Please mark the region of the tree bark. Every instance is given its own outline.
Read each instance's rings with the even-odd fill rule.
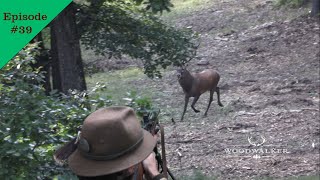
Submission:
[[[320,15],[319,14],[320,4],[320,0],[313,0],[312,5],[311,17],[312,16]]]
[[[75,11],[74,4],[72,3],[58,15],[52,23],[51,28],[51,44],[52,66],[53,88],[61,92],[66,93],[70,90],[79,90],[81,91],[86,90],[86,86],[80,48],[79,38],[77,30],[75,15]]]
[[[40,70],[45,72],[44,76],[44,81],[42,84],[45,89],[46,94],[49,95],[49,93],[51,90],[51,81],[50,83],[51,77],[51,70],[50,72],[51,66],[51,62],[50,64],[48,49],[47,50],[44,46],[42,35],[41,31],[31,42],[33,43],[38,42],[39,44],[40,51],[40,55],[36,56],[35,61],[36,59],[36,63],[31,65],[35,69],[40,68],[42,69]]]

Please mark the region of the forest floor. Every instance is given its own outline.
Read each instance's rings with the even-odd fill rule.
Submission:
[[[189,27],[201,34],[201,42],[196,58],[189,63],[188,69],[193,72],[198,72],[207,68],[212,68],[218,71],[221,77],[219,85],[224,108],[217,105],[215,96],[207,117],[203,116],[209,97],[209,93],[203,94],[195,106],[202,111],[195,114],[189,106],[183,122],[179,120],[182,112],[184,101],[184,94],[178,83],[174,68],[164,71],[164,78],[152,80],[140,73],[134,73],[126,77],[120,76],[123,86],[117,78],[106,83],[111,86],[119,82],[113,92],[121,92],[124,88],[148,94],[152,98],[153,104],[162,109],[161,120],[165,127],[166,146],[168,165],[177,177],[192,175],[195,170],[218,179],[254,179],[273,178],[278,179],[290,177],[318,175],[320,164],[319,153],[320,149],[319,96],[319,58],[320,54],[319,19],[313,19],[306,16],[308,8],[292,9],[285,8],[280,9],[274,8],[272,1],[256,0],[249,3],[245,0],[213,0],[204,2],[198,10],[171,15],[166,13],[164,20],[178,28]],[[137,65],[129,61],[123,60],[112,64],[110,62],[99,64],[107,69],[119,69]],[[98,74],[89,78],[89,84],[104,79]],[[175,120],[175,125],[170,121],[171,117]],[[257,152],[253,152],[253,149],[261,149]]]

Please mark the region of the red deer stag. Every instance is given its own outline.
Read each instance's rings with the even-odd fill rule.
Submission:
[[[199,73],[192,73],[192,74],[187,70],[185,68],[181,68],[177,70],[177,72],[178,80],[185,94],[185,103],[183,113],[181,118],[181,122],[183,120],[189,100],[190,97],[194,97],[191,107],[196,113],[200,112],[199,110],[195,109],[194,105],[198,100],[201,95],[202,94],[207,91],[210,91],[210,97],[208,106],[205,113],[204,112],[204,116],[206,116],[209,108],[213,99],[213,93],[217,91],[218,105],[222,107],[223,107],[222,103],[220,101],[220,96],[219,87],[217,86],[220,79],[220,75],[215,71],[211,69],[206,69]]]

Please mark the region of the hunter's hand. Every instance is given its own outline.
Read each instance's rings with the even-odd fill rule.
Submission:
[[[155,157],[155,153],[153,152],[142,162],[143,166],[143,167],[147,174],[150,178],[154,178],[156,176],[160,174],[157,168],[157,162]]]

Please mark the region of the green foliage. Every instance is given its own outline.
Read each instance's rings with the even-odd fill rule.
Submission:
[[[296,8],[300,7],[308,1],[306,0],[276,0],[275,3],[275,5],[279,7],[282,6],[287,6],[292,8]]]
[[[155,110],[152,104],[151,98],[147,97],[143,97],[138,95],[136,91],[132,91],[127,93],[128,97],[123,99],[125,99],[129,102],[125,105],[132,107],[136,111],[137,115],[141,117],[146,113],[155,111]]]
[[[87,6],[83,5],[79,7],[81,9],[77,15],[79,20],[78,24],[81,34],[81,41],[87,49],[93,49],[97,54],[106,55],[110,57],[120,58],[124,54],[128,55],[133,58],[142,60],[144,67],[144,73],[152,78],[156,76],[161,78],[160,68],[164,69],[171,65],[178,66],[183,65],[193,57],[197,48],[195,41],[198,36],[188,29],[184,30],[176,30],[175,28],[167,26],[152,14],[139,7],[132,1],[113,1],[98,5]]]
[[[173,6],[173,3],[172,5],[171,0],[75,0],[73,1],[79,4],[88,4],[88,3],[96,7],[98,7],[105,3],[106,2],[110,3],[111,2],[115,2],[115,1],[122,4],[128,4],[132,5],[133,2],[135,4],[133,5],[139,6],[143,4],[145,8],[145,10],[149,10],[153,13],[158,13],[159,11],[162,15],[162,13],[164,10],[170,12],[170,8],[174,7]]]
[[[78,180],[78,177],[70,171],[68,172],[63,173],[65,174],[58,175],[53,178],[53,180]]]
[[[96,65],[94,65],[96,64],[92,62],[86,63],[88,62],[83,62],[84,64],[84,71],[85,75],[90,77],[94,74],[99,72],[103,72],[103,69]]]
[[[150,10],[154,13],[160,12],[162,15],[163,10],[167,10],[165,11],[170,12],[170,8],[174,7],[173,6],[173,4],[169,1],[171,0],[159,0],[155,1],[153,0],[149,0],[146,2],[143,3],[146,4],[146,10]],[[141,2],[141,0],[137,0],[140,2]]]
[[[107,105],[111,101],[107,101],[96,96],[95,93],[100,88],[96,88],[90,92],[70,92],[69,96],[52,92],[50,96],[46,96],[44,89],[41,85],[43,78],[43,73],[31,68],[30,63],[34,61],[34,56],[39,53],[35,45],[30,45],[23,50],[0,71],[0,125],[0,179],[4,179],[8,180],[15,179],[45,179],[59,173],[63,173],[64,169],[55,165],[52,159],[52,155],[57,146],[63,142],[67,141],[76,134],[77,128],[83,121],[86,116],[97,108]]]

